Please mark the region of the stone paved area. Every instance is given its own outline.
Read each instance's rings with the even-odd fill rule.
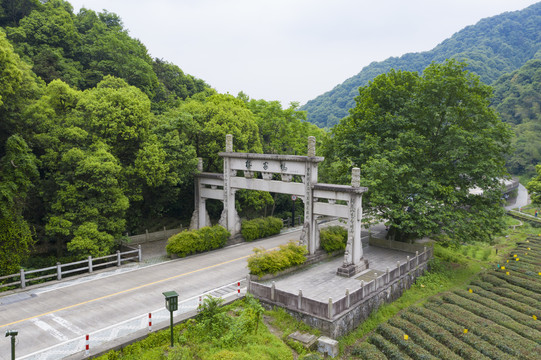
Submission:
[[[295,294],[302,290],[303,296],[312,299],[320,301],[327,301],[330,296],[333,300],[337,300],[345,296],[346,288],[351,292],[360,288],[360,279],[365,274],[373,280],[374,275],[374,271],[381,273],[385,272],[388,266],[390,270],[397,267],[397,260],[401,264],[405,263],[407,255],[413,258],[414,254],[395,250],[369,246],[363,248],[364,257],[369,261],[369,269],[352,278],[346,278],[336,275],[337,268],[342,265],[343,257],[338,257],[331,260],[313,265],[309,268],[298,272],[292,273],[276,279],[263,282],[266,285],[270,285],[274,281],[277,289]]]

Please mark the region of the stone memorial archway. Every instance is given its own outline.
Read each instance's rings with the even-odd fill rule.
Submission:
[[[304,201],[304,221],[301,242],[306,245],[310,255],[314,255],[319,248],[319,231],[316,219],[318,215],[334,216],[348,220],[348,238],[343,265],[336,271],[343,276],[351,276],[367,268],[369,264],[364,260],[361,241],[362,195],[368,189],[360,186],[360,171],[357,167],[352,170],[352,186],[318,183],[318,164],[325,159],[315,155],[315,137],[308,137],[308,156],[246,153],[233,152],[233,135],[226,135],[226,151],[218,153],[224,160],[223,174],[202,172],[202,162],[200,158],[195,184],[195,209],[192,218],[191,228],[200,228],[210,224],[206,208],[206,199],[218,199],[225,205],[219,222],[234,236],[240,233],[240,219],[235,208],[235,192],[239,189],[257,190],[295,195]],[[303,182],[292,182],[293,176],[299,176]],[[273,174],[279,174],[281,180],[273,180]],[[337,200],[345,201],[347,205],[337,204]],[[261,178],[256,177],[256,173],[261,173]]]

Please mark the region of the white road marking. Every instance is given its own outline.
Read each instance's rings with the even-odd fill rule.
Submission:
[[[46,315],[53,320],[53,321],[77,335],[81,335],[85,333],[83,330],[67,320],[54,314],[53,314]]]
[[[48,334],[56,338],[57,340],[64,341],[68,340],[68,338],[63,334],[45,322],[40,320],[41,319],[37,318],[31,320],[33,323]]]

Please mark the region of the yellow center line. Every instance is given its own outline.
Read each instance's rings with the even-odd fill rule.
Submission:
[[[16,324],[33,319],[58,312],[101,300],[125,293],[170,280],[188,275],[223,265],[240,260],[250,257],[252,255],[247,255],[241,257],[219,263],[195,270],[163,279],[124,290],[113,293],[89,300],[78,303],[54,310],[9,323],[1,325],[0,324],[0,328]],[[277,248],[273,248],[266,251],[273,250]]]

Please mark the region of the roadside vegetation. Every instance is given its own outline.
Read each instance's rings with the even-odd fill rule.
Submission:
[[[538,300],[541,295],[541,231],[526,224],[513,228],[518,222],[507,216],[506,225],[510,228],[492,243],[445,244],[437,243],[429,270],[395,302],[383,305],[353,332],[339,340],[341,359],[506,359],[513,358],[534,359],[541,350],[541,323],[537,320],[541,315],[541,306]],[[265,311],[258,301],[249,296],[226,306],[221,306],[221,299],[206,298],[201,312],[196,318],[175,326],[175,348],[169,348],[169,329],[153,333],[144,340],[126,347],[120,352],[110,352],[98,359],[319,359],[323,357],[287,337],[296,331],[320,336],[319,331],[293,319],[285,310],[278,308]]]

